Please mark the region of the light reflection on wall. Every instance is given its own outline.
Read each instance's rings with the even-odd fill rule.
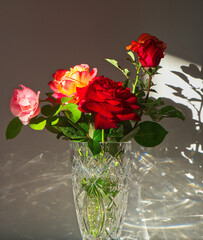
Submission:
[[[192,113],[192,118],[195,122],[195,128],[197,132],[202,132],[203,114],[203,69],[199,64],[189,62],[185,60],[168,54],[164,58],[161,62],[162,69],[160,69],[160,74],[154,77],[154,83],[157,85],[153,88],[158,91],[156,93],[150,94],[155,97],[161,97],[169,99],[175,102],[175,103],[183,105],[190,109]],[[202,143],[198,143],[194,142],[196,143],[191,143],[189,147],[186,147],[186,149],[195,151],[203,153],[203,148]]]

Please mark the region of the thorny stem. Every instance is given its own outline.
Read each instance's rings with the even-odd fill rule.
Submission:
[[[145,98],[144,103],[146,103],[148,99],[150,90],[152,78],[152,75],[149,75],[149,80],[148,84],[147,93]],[[143,109],[141,109],[140,113],[139,117],[140,115],[140,119],[143,114]],[[133,129],[137,127],[135,126],[137,126],[139,122],[136,122],[133,128]]]

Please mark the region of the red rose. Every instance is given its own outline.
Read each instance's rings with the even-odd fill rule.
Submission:
[[[127,50],[131,50],[137,53],[139,58],[139,60],[144,67],[156,67],[159,65],[161,58],[165,57],[164,56],[163,52],[165,51],[167,45],[163,42],[158,39],[154,36],[149,35],[151,34],[144,33],[139,37],[138,42],[134,41],[132,41],[132,44],[126,47]]]
[[[138,115],[134,111],[140,108],[136,104],[138,99],[131,93],[130,89],[122,87],[122,82],[116,82],[110,79],[101,76],[98,77],[91,83],[86,87],[82,88],[77,88],[77,93],[80,100],[79,104],[79,108],[82,112],[91,113],[95,113],[95,129],[104,129],[117,128],[117,124],[121,121],[129,120],[133,120],[137,121],[140,120]]]

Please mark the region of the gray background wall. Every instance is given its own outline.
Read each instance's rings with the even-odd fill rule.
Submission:
[[[161,93],[168,103],[172,101],[185,112],[186,121],[172,120],[164,121],[163,125],[169,130],[169,134],[163,143],[159,147],[149,151],[152,155],[160,157],[162,149],[168,149],[166,158],[177,159],[173,166],[179,167],[179,172],[185,169],[192,169],[196,175],[191,184],[199,185],[198,200],[202,204],[202,172],[200,168],[202,159],[202,123],[203,119],[201,105],[203,95],[199,93],[198,103],[199,119],[195,118],[194,113],[195,109],[190,100],[194,91],[181,96],[180,92],[192,87],[201,88],[203,76],[201,69],[203,62],[203,20],[202,15],[203,1],[199,0],[192,1],[188,0],[162,0],[147,1],[128,0],[124,1],[118,0],[103,1],[93,0],[80,1],[60,0],[56,1],[50,0],[33,1],[27,0],[7,0],[0,2],[0,28],[1,32],[0,45],[1,61],[0,68],[1,72],[0,117],[0,155],[1,159],[0,166],[1,201],[0,212],[1,220],[0,239],[80,239],[74,209],[70,181],[70,165],[67,160],[69,156],[67,142],[59,141],[47,131],[39,132],[31,130],[29,126],[25,127],[17,138],[9,141],[5,141],[5,129],[12,116],[9,109],[9,104],[12,94],[12,90],[20,84],[24,85],[42,93],[51,91],[47,84],[52,79],[52,75],[57,69],[62,68],[68,69],[76,64],[87,63],[92,68],[97,66],[99,74],[119,81],[123,80],[122,75],[103,59],[106,58],[115,58],[123,65],[125,65],[126,52],[125,48],[132,40],[136,40],[141,33],[148,32],[167,43],[167,57],[161,62],[166,69],[158,79],[163,82],[165,78],[167,84],[176,88],[171,88],[171,94],[166,93],[161,83],[157,82],[157,88],[161,89]],[[142,239],[175,239],[169,231],[165,232],[157,230],[155,236],[153,231],[149,230],[147,234],[142,232]],[[190,234],[195,231],[191,227],[185,232],[180,232],[179,239],[192,239]],[[138,239],[137,226],[131,233],[131,239]],[[195,229],[197,235],[194,239],[201,239],[199,225]],[[194,160],[193,165],[184,164],[187,158]],[[181,72],[182,75],[172,74],[171,71]],[[134,150],[139,152],[139,148],[135,145]],[[184,76],[190,79],[189,83],[185,80]],[[203,214],[198,211],[193,216]],[[167,179],[168,185],[172,183]],[[186,84],[180,85],[180,81]],[[153,167],[157,164],[153,162]],[[172,99],[173,94],[176,98]]]

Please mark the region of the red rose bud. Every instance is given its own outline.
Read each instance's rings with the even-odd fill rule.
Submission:
[[[86,113],[95,113],[95,129],[104,129],[117,128],[117,124],[121,121],[132,120],[138,121],[140,120],[139,116],[134,111],[140,108],[137,105],[137,98],[131,93],[130,89],[122,87],[122,82],[116,82],[110,79],[101,76],[98,77],[91,83],[86,87],[82,88],[77,88],[77,93],[80,100],[79,105],[79,110]]]
[[[127,46],[126,48],[127,50],[131,50],[134,52],[136,52],[143,67],[156,67],[159,65],[161,58],[165,57],[164,56],[163,52],[164,52],[167,46],[166,44],[158,39],[154,36],[149,35],[151,34],[145,33],[139,37],[138,42],[134,41],[132,41],[131,45]]]

